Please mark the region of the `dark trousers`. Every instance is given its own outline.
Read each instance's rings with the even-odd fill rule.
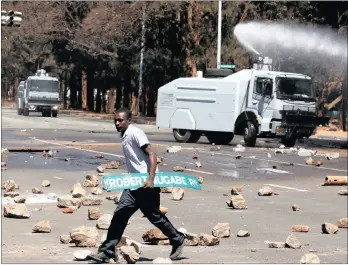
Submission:
[[[139,208],[152,224],[161,230],[163,234],[167,236],[171,245],[178,245],[182,243],[184,239],[184,235],[176,230],[165,215],[160,212],[160,188],[140,188],[132,191],[130,190],[124,190],[121,197],[110,224],[106,240],[102,244],[99,249],[99,252],[102,252],[106,255],[111,258],[115,257],[115,248],[122,236],[127,225],[129,219]]]

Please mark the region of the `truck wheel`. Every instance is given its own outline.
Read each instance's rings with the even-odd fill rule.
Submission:
[[[191,135],[191,131],[182,129],[173,129],[173,135],[175,139],[177,142],[181,142],[185,143],[186,142],[190,139]]]
[[[24,108],[23,115],[25,116],[29,116],[29,109],[28,108]]]
[[[257,132],[254,123],[250,121],[248,121],[245,128],[244,133],[244,141],[246,146],[253,147],[255,146],[256,142]]]
[[[58,111],[52,111],[52,117],[57,117],[58,113]]]
[[[17,109],[17,111],[18,115],[22,115],[23,113],[23,109]]]
[[[206,136],[210,143],[214,143],[218,145],[226,145],[230,143],[233,139],[234,135],[233,133],[225,132],[210,132],[206,134]]]
[[[286,138],[288,137],[284,137],[281,139],[282,145],[283,143],[285,147],[294,147],[296,143],[296,139],[297,141],[296,137]]]
[[[189,143],[197,143],[200,138],[202,134],[201,132],[194,131],[190,131],[191,135],[189,139],[188,140]]]

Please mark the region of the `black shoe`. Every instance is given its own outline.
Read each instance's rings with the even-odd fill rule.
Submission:
[[[185,245],[185,239],[184,239],[181,244],[177,245],[175,245],[172,247],[172,251],[170,255],[170,259],[175,259],[179,257],[182,253],[183,252],[183,248]]]
[[[106,256],[103,252],[99,252],[101,253],[94,253],[93,255],[93,253],[87,256],[87,259],[90,260],[96,261],[98,263],[109,263],[110,258]]]

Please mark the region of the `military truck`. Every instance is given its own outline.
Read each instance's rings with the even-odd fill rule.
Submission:
[[[45,70],[41,69],[42,70],[38,70],[34,76],[29,76],[25,82],[24,86],[23,105],[23,115],[28,116],[30,112],[41,112],[43,117],[57,117],[61,103],[60,94],[60,89],[59,80],[56,78],[48,75]]]
[[[218,76],[217,69],[210,76],[179,78],[170,82],[159,88],[158,93],[156,124],[159,127],[172,128],[174,138],[179,142],[197,142],[203,134],[211,143],[220,144],[229,144],[235,135],[242,135],[246,146],[255,146],[257,138],[280,138],[282,143],[288,147],[293,147],[299,138],[309,137],[318,125],[323,125],[329,122],[329,117],[318,117],[316,110],[315,92],[312,85],[311,77],[303,74],[273,71],[270,58],[261,58],[259,63],[254,64],[253,69],[244,69],[233,73],[228,71],[225,77]],[[222,69],[225,73],[227,69]]]

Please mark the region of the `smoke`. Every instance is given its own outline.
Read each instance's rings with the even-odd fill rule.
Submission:
[[[291,56],[295,54],[303,56],[315,57],[321,59],[324,64],[326,59],[340,61],[346,63],[347,59],[347,37],[343,35],[339,35],[330,28],[310,28],[303,25],[293,25],[278,23],[249,22],[247,23],[238,24],[234,29],[234,33],[238,41],[247,49],[257,54],[261,53],[272,58],[282,55],[285,56]]]

